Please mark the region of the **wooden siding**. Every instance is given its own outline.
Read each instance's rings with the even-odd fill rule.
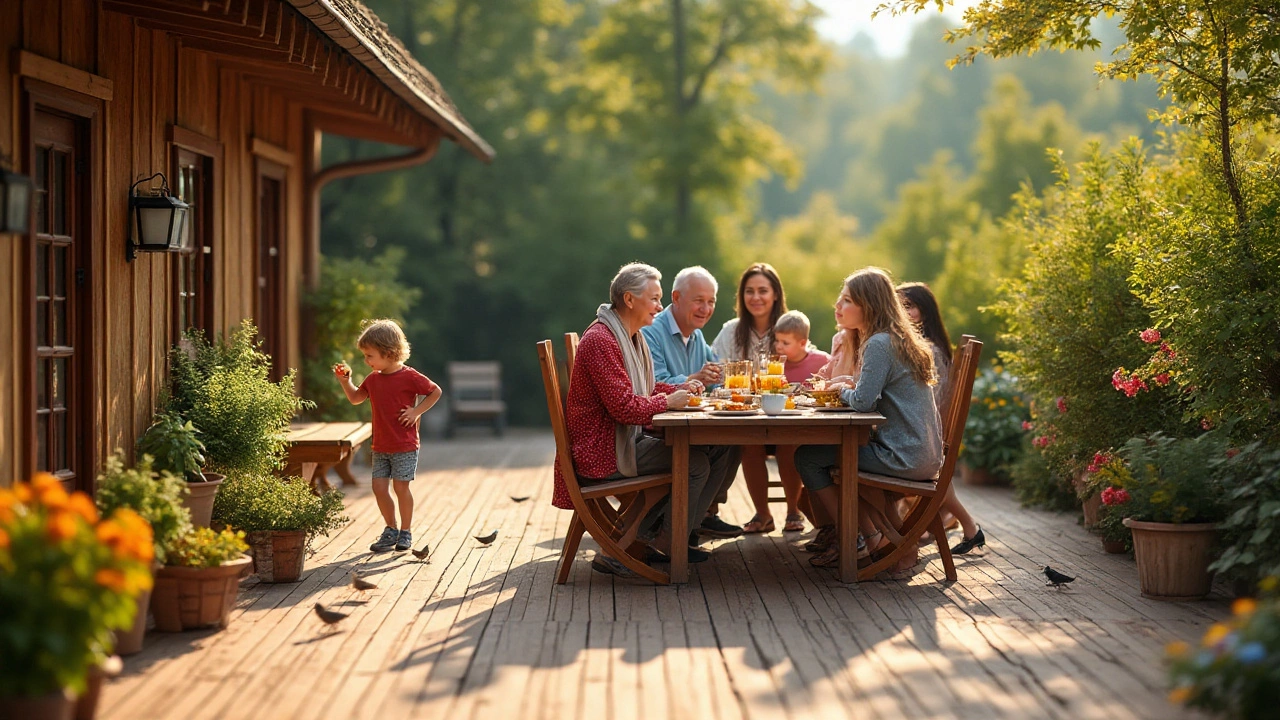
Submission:
[[[214,330],[224,333],[252,315],[256,278],[256,162],[251,150],[255,137],[292,154],[285,181],[284,304],[282,311],[284,363],[297,367],[301,357],[299,297],[305,280],[308,180],[308,110],[331,104],[351,112],[338,88],[320,86],[301,94],[287,88],[301,85],[296,70],[282,69],[278,78],[270,61],[247,65],[230,45],[225,56],[205,41],[198,51],[164,30],[150,29],[140,18],[105,9],[100,0],[8,0],[0,3],[0,75],[8,84],[0,97],[0,153],[11,156],[19,171],[29,174],[26,88],[36,81],[19,76],[15,58],[20,50],[109,81],[113,91],[109,100],[84,96],[100,109],[92,127],[96,174],[92,191],[94,263],[89,285],[95,310],[92,364],[97,384],[93,410],[98,465],[114,448],[129,450],[154,411],[166,377],[167,355],[174,333],[174,263],[168,254],[142,253],[130,264],[125,261],[127,198],[131,183],[159,171],[171,175],[174,125],[220,143],[220,156],[213,158],[212,295]],[[31,471],[26,449],[31,441],[25,396],[31,349],[24,317],[31,305],[26,288],[30,238],[0,235],[0,276],[9,280],[0,291],[0,345],[9,349],[0,354],[0,486]],[[382,135],[396,130],[377,127]]]

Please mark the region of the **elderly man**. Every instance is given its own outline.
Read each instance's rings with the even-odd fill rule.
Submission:
[[[695,381],[708,388],[718,385],[723,381],[723,370],[701,330],[714,314],[718,285],[714,277],[703,267],[695,266],[682,269],[674,279],[671,293],[672,303],[655,317],[653,323],[641,329],[651,352],[655,379],[660,382],[678,385]],[[728,486],[736,475],[736,469],[716,498],[695,534],[716,538],[732,538],[742,534],[742,528],[724,521],[718,515],[718,505],[727,501]]]

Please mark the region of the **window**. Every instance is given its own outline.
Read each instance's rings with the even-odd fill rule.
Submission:
[[[213,304],[209,295],[212,289],[212,259],[213,159],[184,147],[175,146],[172,191],[191,206],[190,216],[191,230],[189,249],[176,255],[174,263],[174,318],[175,340],[188,329],[195,328],[209,331],[213,324],[212,312]]]

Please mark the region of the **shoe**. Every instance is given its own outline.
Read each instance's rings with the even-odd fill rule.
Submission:
[[[688,550],[688,562],[691,564],[706,562],[711,556],[711,552],[695,547],[690,546]]]
[[[389,551],[396,547],[400,532],[396,529],[391,527],[386,527],[378,539],[374,543],[369,546],[369,550],[376,553]]]
[[[704,519],[697,531],[701,535],[716,538],[733,538],[743,535],[743,527],[730,524],[720,519],[719,515],[711,515]]]
[[[829,525],[818,528],[818,533],[814,538],[803,546],[804,551],[812,553],[820,553],[825,551],[829,548],[834,545],[838,537],[837,528],[833,525]]]
[[[819,567],[837,567],[839,564],[839,548],[834,543],[825,550],[812,556],[809,561],[812,566]]]
[[[787,516],[783,528],[783,532],[803,532],[805,529],[805,523],[803,515],[797,514]]]
[[[591,566],[594,571],[604,574],[609,574],[625,578],[632,578],[637,577],[636,573],[616,559],[602,554],[597,554],[592,561]]]
[[[743,534],[750,534],[769,533],[775,531],[775,524],[772,517],[763,518],[757,514],[747,523],[742,526],[741,530]]]
[[[951,548],[951,555],[963,555],[967,554],[977,547],[985,548],[985,537],[980,525],[977,531],[973,537],[965,539]]]
[[[403,552],[412,548],[412,533],[408,530],[400,530],[394,549],[398,552]]]
[[[700,547],[704,542],[696,528],[695,530],[691,531],[689,535],[688,544],[691,547]]]
[[[651,547],[647,547],[644,562],[647,564],[652,565],[656,563],[669,563],[670,559],[667,555],[656,549]]]

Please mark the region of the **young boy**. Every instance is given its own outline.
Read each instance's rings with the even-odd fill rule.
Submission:
[[[372,414],[372,485],[376,501],[386,524],[382,534],[370,547],[371,552],[404,551],[412,547],[411,528],[413,505],[410,483],[415,477],[420,443],[418,427],[420,417],[440,399],[443,391],[427,377],[403,363],[409,356],[410,346],[400,326],[393,320],[368,320],[356,344],[372,372],[357,387],[351,382],[351,369],[343,362],[334,366],[334,373],[350,402],[357,405],[369,398]],[[400,511],[399,529],[396,528],[396,500]],[[389,492],[394,482],[395,500]],[[426,396],[418,403],[417,396]]]
[[[829,354],[812,347],[809,342],[810,322],[805,314],[795,309],[780,316],[774,327],[775,351],[786,358],[784,372],[788,382],[801,382],[808,379],[830,360]]]

